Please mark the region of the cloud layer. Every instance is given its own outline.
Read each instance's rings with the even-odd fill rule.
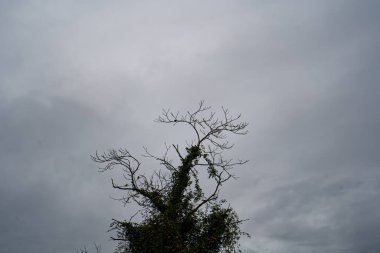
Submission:
[[[108,197],[118,193],[111,190],[109,178],[113,175],[98,173],[88,156],[98,150],[126,147],[135,154],[142,153],[142,145],[157,153],[163,151],[164,143],[184,143],[184,139],[191,138],[186,130],[170,128],[152,123],[163,107],[184,110],[193,109],[201,98],[216,109],[222,105],[243,116],[250,124],[250,134],[242,138],[233,138],[237,146],[230,155],[250,160],[249,165],[236,169],[239,180],[228,183],[222,193],[243,218],[251,218],[242,227],[254,237],[241,240],[244,252],[266,252],[275,253],[320,252],[333,253],[376,252],[380,247],[380,200],[380,134],[380,116],[378,112],[380,49],[378,1],[195,1],[183,2],[161,1],[88,2],[66,1],[60,3],[45,1],[2,1],[0,11],[0,196],[0,248],[5,252],[55,252],[59,253],[74,252],[84,244],[101,243],[105,252],[111,251],[114,245],[106,232],[111,218],[128,218],[134,208],[124,208]]]

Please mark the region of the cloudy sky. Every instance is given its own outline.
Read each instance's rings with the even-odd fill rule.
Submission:
[[[111,252],[115,244],[109,240],[108,226],[112,218],[129,218],[133,208],[124,207],[110,198],[118,194],[111,189],[109,173],[99,173],[89,156],[97,150],[125,147],[135,154],[142,154],[144,145],[160,155],[165,143],[181,143],[191,136],[184,130],[161,125],[153,122],[163,107],[184,110],[193,109],[202,98],[217,110],[224,105],[250,123],[248,135],[233,139],[236,145],[231,156],[251,160],[248,165],[236,169],[237,181],[230,181],[222,192],[242,218],[249,218],[242,228],[253,236],[240,242],[244,253],[329,253],[380,252],[380,115],[379,111],[380,81],[380,6],[379,1],[320,0],[296,1],[86,1],[14,1],[2,0],[0,8],[0,251],[13,253],[30,252],[73,253],[85,244],[101,243],[105,252]]]

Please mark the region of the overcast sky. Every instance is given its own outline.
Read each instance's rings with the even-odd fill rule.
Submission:
[[[16,253],[27,252],[73,253],[85,244],[101,243],[105,252],[111,252],[115,245],[109,238],[112,234],[107,232],[111,218],[127,219],[134,211],[109,198],[119,194],[111,189],[110,173],[99,173],[90,156],[93,152],[123,147],[138,155],[143,153],[143,145],[159,155],[164,149],[164,142],[180,144],[191,136],[184,130],[153,123],[163,107],[191,111],[202,98],[217,111],[224,105],[234,113],[242,113],[242,118],[250,123],[248,135],[232,139],[236,144],[231,156],[250,160],[249,164],[235,169],[238,180],[230,181],[223,189],[223,195],[237,211],[242,219],[249,218],[242,228],[253,236],[240,242],[244,253],[335,253],[380,252],[380,83],[380,1],[319,0],[315,1],[122,1],[28,1],[2,0],[0,8],[0,251]]]

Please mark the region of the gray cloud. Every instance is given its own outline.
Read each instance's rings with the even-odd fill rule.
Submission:
[[[251,123],[249,136],[234,139],[237,148],[229,155],[252,160],[248,166],[236,169],[239,180],[226,185],[223,194],[238,211],[242,218],[251,218],[243,226],[254,238],[241,240],[244,252],[378,252],[380,237],[379,209],[380,177],[379,169],[380,117],[378,111],[379,81],[379,3],[375,1],[284,1],[278,2],[240,1],[232,3],[227,1],[179,2],[83,2],[67,1],[60,3],[44,1],[25,2],[17,1],[2,1],[0,11],[0,178],[0,248],[7,252],[64,252],[74,252],[85,243],[100,242],[107,253],[113,246],[106,232],[110,219],[116,217],[128,217],[134,208],[122,208],[108,197],[117,193],[110,189],[109,178],[118,174],[99,174],[88,156],[96,151],[127,146],[135,155],[141,153],[141,146],[146,145],[154,152],[162,152],[163,142],[183,143],[183,137],[191,138],[186,130],[169,128],[152,123],[162,107],[184,110],[192,109],[201,98],[215,106],[225,105]]]

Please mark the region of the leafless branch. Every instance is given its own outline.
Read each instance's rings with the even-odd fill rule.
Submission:
[[[96,162],[102,164],[106,164],[105,166],[100,168],[100,171],[110,170],[117,166],[120,166],[124,172],[124,178],[126,179],[127,183],[123,185],[119,185],[115,184],[113,178],[111,181],[113,188],[121,190],[127,191],[128,195],[127,197],[123,198],[124,203],[128,203],[131,199],[138,204],[143,206],[154,205],[152,206],[162,212],[165,208],[165,205],[160,193],[163,189],[152,187],[151,181],[150,181],[142,174],[138,173],[141,163],[125,149],[119,149],[118,151],[114,150],[110,150],[108,153],[98,154],[96,151],[96,154],[90,158]],[[145,199],[140,200],[141,196]]]
[[[156,122],[176,125],[177,124],[185,124],[190,125],[197,137],[196,145],[200,146],[203,143],[208,142],[214,146],[222,150],[229,149],[233,146],[227,141],[223,141],[228,133],[243,135],[247,133],[246,127],[248,126],[248,122],[238,122],[241,116],[242,115],[231,116],[228,110],[222,107],[222,117],[218,118],[215,112],[208,112],[212,108],[204,105],[204,101],[201,101],[194,112],[188,112],[182,115],[178,112],[174,113],[169,109],[163,110],[161,115],[156,120]]]

